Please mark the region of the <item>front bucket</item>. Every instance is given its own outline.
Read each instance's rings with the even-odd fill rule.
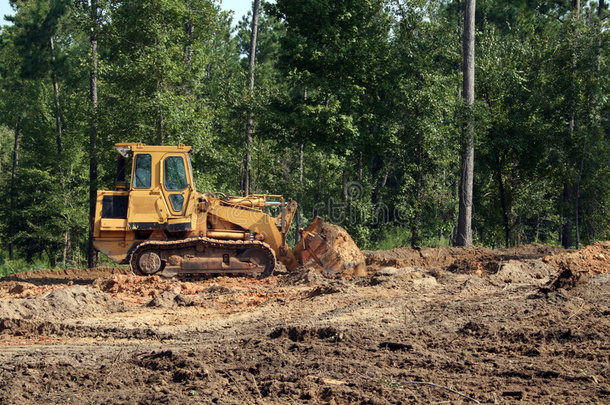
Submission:
[[[322,218],[316,217],[309,226],[302,233],[302,238],[295,248],[294,253],[298,261],[304,266],[319,266],[330,274],[343,273],[349,271],[353,275],[364,273],[366,269],[365,260],[364,256],[351,237],[343,228],[336,225],[326,223]]]

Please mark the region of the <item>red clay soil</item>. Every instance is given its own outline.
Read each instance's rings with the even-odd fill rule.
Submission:
[[[197,282],[192,282],[153,276],[142,277],[133,275],[112,275],[111,277],[97,279],[93,282],[94,286],[116,298],[126,302],[138,304],[148,304],[153,299],[162,295],[169,297],[173,300],[177,297],[199,295],[236,294],[254,296],[258,286],[266,286],[275,285],[278,280],[277,276],[268,277],[262,280],[240,277],[218,277]],[[169,302],[163,303],[163,298],[158,298],[156,306],[173,305]]]
[[[361,276],[366,274],[366,259],[362,252],[355,243],[347,231],[343,228],[333,224],[328,223],[324,223],[320,232],[323,237],[332,248],[335,253],[340,257],[340,261],[348,268],[345,272],[345,276]]]
[[[610,272],[610,242],[606,241],[594,244],[583,248],[577,251],[566,252],[548,256],[542,260],[562,270],[569,269],[575,272],[586,272],[592,274],[598,274]]]
[[[89,281],[94,280],[97,278],[115,274],[131,274],[130,268],[125,267],[103,268],[88,269],[82,269],[74,268],[55,270],[35,270],[18,273],[8,276],[2,279],[4,281],[10,280],[17,281],[23,281],[43,283],[53,280],[61,284],[62,280],[73,281],[82,280]]]

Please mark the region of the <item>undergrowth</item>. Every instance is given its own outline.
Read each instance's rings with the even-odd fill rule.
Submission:
[[[370,250],[387,250],[402,247],[407,247],[411,246],[411,240],[412,234],[410,230],[404,227],[388,227],[382,231],[381,235],[378,240],[372,243]],[[450,240],[445,237],[429,237],[423,236],[418,245],[432,248],[442,246],[450,246]]]
[[[70,268],[86,268],[86,263],[81,263],[81,264],[71,261],[64,263],[66,264],[58,263],[54,265],[49,261],[43,258],[39,258],[28,262],[26,259],[22,258],[9,259],[7,253],[3,251],[0,251],[0,277],[4,277],[13,274],[34,270],[41,270],[45,269],[54,270],[58,270]],[[98,261],[98,267],[116,267],[117,265],[104,254],[100,253]]]
[[[31,270],[36,270],[49,269],[50,267],[49,263],[43,260],[37,260],[33,262],[29,263],[24,259],[12,259],[3,258],[0,267],[0,277],[4,277],[13,274]]]

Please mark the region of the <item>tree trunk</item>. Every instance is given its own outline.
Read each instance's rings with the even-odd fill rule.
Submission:
[[[9,225],[9,259],[14,259],[14,244],[12,239],[14,236],[15,231],[14,216],[14,212],[16,208],[16,194],[15,185],[19,159],[19,149],[20,127],[20,121],[19,119],[15,125],[13,154],[12,159],[12,166],[10,188],[10,202]]]
[[[187,44],[185,52],[186,54],[186,60],[189,71],[192,67],[192,51],[193,43],[194,25],[192,20],[191,18],[187,24],[186,23],[185,31],[187,35]]]
[[[496,179],[498,183],[499,193],[501,206],[503,217],[505,236],[505,247],[508,248],[510,244],[510,226],[508,212],[508,207],[502,174],[502,160],[498,155],[496,158]]]
[[[163,145],[164,143],[163,124],[164,126],[163,115],[163,110],[161,104],[160,98],[159,98],[157,107],[158,111],[157,122],[157,144],[159,145]]]
[[[456,0],[457,6],[457,24],[458,28],[457,30],[458,38],[463,38],[463,26],[464,28],[463,21],[463,9],[462,5],[461,0]],[[462,98],[463,95],[462,92],[463,83],[460,83],[459,80],[456,80],[456,93],[458,98]],[[463,45],[460,49],[460,58],[463,58]],[[455,76],[459,77],[462,72],[458,66],[458,72],[457,70],[458,75]],[[463,66],[460,67],[463,68]]]
[[[559,196],[559,218],[558,237],[557,241],[559,244],[563,244],[563,238],[564,218],[565,218],[564,214],[564,210],[565,200],[564,202],[565,194],[565,184],[562,184],[562,191]]]
[[[348,174],[346,168],[344,168],[342,177],[343,187],[343,203],[346,214],[347,214],[348,207],[349,201],[348,178]]]
[[[97,195],[98,169],[97,145],[98,119],[98,104],[97,85],[98,67],[97,44],[98,7],[97,0],[91,0],[90,7],[91,28],[90,35],[90,44],[91,48],[90,61],[90,101],[91,105],[89,139],[89,161],[90,165],[89,176],[89,232],[88,255],[88,268],[96,267],[98,256],[93,244],[93,237],[95,213]]]
[[[502,172],[503,172],[503,160],[500,151],[496,150],[494,154],[495,163],[494,172],[498,186],[500,201],[500,205],[502,213],[503,219],[505,238],[505,247],[508,248],[510,244],[510,224],[508,212],[508,203],[505,190]],[[489,92],[485,91],[484,93],[487,104],[490,108],[490,112],[492,112],[491,108],[492,104]],[[494,130],[492,129],[489,133],[490,137],[490,141],[494,144]]]
[[[71,241],[70,232],[66,231],[64,235],[64,247],[62,256],[62,260],[63,266],[66,266],[66,264],[69,254],[71,247]]]
[[[248,115],[246,127],[246,150],[243,191],[246,196],[251,193],[251,172],[252,150],[252,138],[254,119],[253,107],[254,99],[255,71],[256,54],[258,27],[260,0],[254,0],[253,7],[253,11],[251,29],[251,39],[249,55],[249,96]]]
[[[301,236],[300,232],[301,224],[301,215],[300,213],[302,208],[300,204],[301,204],[302,193],[303,187],[304,161],[304,145],[305,144],[301,143],[299,149],[299,184],[298,182],[299,190],[298,194],[299,198],[299,206],[296,213],[295,224],[296,228],[295,233],[295,245],[299,242]]]
[[[572,216],[564,209],[561,210],[564,212],[564,219],[561,231],[561,243],[564,248],[569,248],[573,246],[573,242],[572,228],[573,230]],[[564,185],[562,200],[565,204],[561,204],[565,207],[569,205],[573,197],[573,186],[568,186]]]
[[[298,243],[301,237],[300,229],[301,227],[301,214],[302,208],[301,204],[303,189],[304,162],[304,143],[301,143],[299,149],[299,180],[298,203],[299,205],[296,214],[295,245]],[[306,86],[303,90],[303,101],[306,102],[308,97],[307,89]],[[303,134],[303,138],[306,138],[305,134]]]
[[[59,90],[55,64],[56,58],[55,53],[54,40],[51,35],[49,42],[50,42],[51,62],[51,75],[53,83],[54,94],[55,108],[56,130],[56,137],[57,151],[60,161],[63,150],[62,139],[62,125],[61,120],[60,109]]]
[[[376,206],[381,202],[381,192],[385,187],[387,183],[388,178],[392,163],[391,161],[386,162],[384,159],[383,163],[383,173],[380,179],[375,181],[375,187],[371,199],[372,204]]]
[[[605,0],[599,0],[597,13],[598,15],[598,31],[597,54],[597,66],[598,82],[598,86],[600,86],[600,82],[601,78],[600,74],[601,72],[602,47],[603,19],[603,11],[605,7]]]
[[[414,206],[415,211],[412,225],[411,230],[411,246],[415,248],[419,245],[420,239],[419,235],[419,231],[421,219],[422,208],[421,201],[422,197],[423,179],[423,154],[421,142],[421,137],[417,144],[418,166],[417,178],[416,191],[416,202]]]
[[[377,177],[377,174],[382,170],[380,178],[375,180],[375,186],[371,198],[371,202],[373,206],[374,214],[375,215],[373,219],[372,228],[377,229],[381,226],[384,226],[386,221],[390,220],[389,213],[383,210],[382,203],[382,191],[386,186],[392,165],[392,161],[390,160],[383,159],[381,168],[374,170],[373,178]],[[394,220],[398,220],[400,218],[394,218]]]
[[[465,16],[464,21],[463,50],[464,59],[463,64],[463,94],[467,112],[467,121],[463,127],[463,135],[461,165],[461,178],[460,185],[458,225],[456,240],[456,246],[472,246],[472,215],[473,193],[474,163],[474,117],[473,113],[475,76],[474,72],[475,54],[475,14],[476,0],[466,0]]]
[[[603,12],[605,8],[605,0],[599,0],[598,4],[597,13],[598,18],[596,22],[597,26],[596,63],[595,82],[595,92],[593,98],[593,102],[591,106],[592,128],[591,137],[604,132],[601,122],[602,107],[603,103],[601,63],[602,59],[603,46],[602,42],[603,30]],[[580,248],[581,227],[580,212],[580,191],[583,172],[586,148],[588,134],[586,132],[583,136],[583,147],[580,164],[577,185],[575,211],[576,243],[576,249]],[[595,138],[591,144],[596,144]],[[583,214],[589,211],[585,210]]]
[[[586,135],[584,135],[581,158],[578,175],[576,187],[575,208],[575,219],[576,245],[576,249],[580,249],[580,217],[579,213],[580,209],[580,191],[583,173],[585,156],[586,152],[587,140]]]
[[[569,139],[573,139],[575,130],[577,107],[577,87],[576,78],[577,62],[576,51],[572,50],[572,68],[571,97],[571,108],[569,124]],[[574,206],[574,222],[576,229],[576,248],[579,249],[579,212],[580,182],[582,174],[582,170],[584,162],[584,156],[586,141],[586,135],[583,134],[584,139],[579,172],[575,187],[575,193],[572,186],[570,189],[570,197],[575,197]],[[580,18],[580,0],[573,0],[573,12],[577,22]],[[573,221],[567,221],[570,225],[569,233],[570,235],[570,246],[572,245],[571,222]],[[574,30],[573,34],[575,38],[579,35],[578,26]]]
[[[51,76],[53,84],[55,107],[56,129],[56,138],[57,150],[59,169],[60,181],[64,198],[68,198],[65,181],[63,163],[63,156],[62,127],[59,90],[55,63],[56,59],[53,35],[49,38],[51,57]],[[65,267],[67,257],[70,249],[70,238],[69,229],[64,230],[64,245],[62,259],[63,257],[62,263]],[[68,226],[67,217],[64,225]],[[65,206],[68,202],[64,200]]]
[[[580,208],[579,199],[580,189],[579,191],[580,185],[580,180],[577,184],[576,190],[575,207],[575,213],[574,217],[575,223],[575,237],[576,249],[580,249],[580,235],[579,212]]]

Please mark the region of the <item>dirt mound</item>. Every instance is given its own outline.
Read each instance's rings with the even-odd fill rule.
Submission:
[[[183,306],[202,306],[205,301],[203,297],[197,296],[191,296],[182,294],[178,294],[172,291],[166,291],[154,297],[147,305],[148,307],[161,308],[173,308]]]
[[[97,314],[104,314],[118,311],[122,308],[119,303],[106,294],[92,287],[80,286],[71,286],[65,288],[54,290],[33,298],[23,299],[12,299],[4,301],[0,301],[0,312],[3,319],[25,319],[40,318],[49,320],[58,319],[74,318],[90,316]]]
[[[183,354],[174,352],[170,350],[166,350],[133,357],[132,361],[136,366],[157,372],[171,372],[172,382],[181,382],[208,376],[209,372],[206,370],[205,365],[193,358],[195,356],[190,356]]]
[[[593,274],[598,274],[610,272],[610,240],[603,242],[599,242],[576,251],[561,252],[545,257],[543,261],[552,265],[560,270],[570,270],[574,272],[587,272]]]
[[[493,287],[489,280],[481,277],[468,277],[463,283],[459,285],[458,290],[462,295],[467,296],[479,295],[488,291]]]
[[[497,250],[503,257],[512,257],[512,259],[538,259],[550,255],[563,252],[566,252],[566,249],[556,246],[552,246],[533,243],[534,244],[517,245],[510,248]]]
[[[424,269],[413,267],[398,268],[386,267],[381,269],[369,278],[361,280],[358,285],[364,286],[378,286],[390,289],[409,290],[409,291],[434,289],[439,286],[438,279],[429,272]]]
[[[574,271],[568,268],[562,270],[551,280],[544,286],[540,288],[540,292],[547,293],[560,289],[571,289],[577,286],[577,285],[586,283],[589,279],[588,273],[585,271]]]
[[[263,290],[268,286],[277,284],[280,277],[274,276],[262,280],[240,277],[219,277],[203,281],[189,282],[155,276],[116,275],[109,279],[98,279],[92,284],[102,291],[108,293],[113,297],[129,303],[162,308],[171,308],[177,306],[200,306],[203,302],[203,298],[196,298],[202,296],[208,299],[215,299],[222,296],[237,295],[255,295],[259,288]]]
[[[115,267],[113,268],[104,268],[82,269],[75,268],[54,270],[50,269],[34,270],[13,274],[4,278],[0,278],[0,282],[11,281],[26,281],[36,285],[49,284],[58,284],[67,283],[71,281],[86,281],[90,282],[98,278],[105,278],[117,274],[131,274],[130,268],[121,268]]]
[[[366,275],[366,260],[364,255],[355,243],[347,231],[340,226],[328,223],[324,223],[321,228],[320,233],[321,235],[327,242],[341,257],[345,266],[349,268],[341,274],[344,276],[351,276]]]
[[[26,298],[36,296],[57,289],[66,287],[64,284],[44,285],[36,285],[31,283],[20,281],[7,281],[0,283],[0,298]],[[69,282],[68,285],[72,285]]]
[[[416,248],[403,247],[389,250],[373,251],[364,251],[367,265],[374,268],[391,267],[420,267],[425,268],[450,266],[457,258],[466,254],[470,251],[471,256],[473,250],[480,251],[486,251],[486,249],[480,248],[466,249],[462,248],[450,247],[426,248],[428,247]]]
[[[323,271],[318,268],[306,267],[300,267],[299,269],[284,276],[280,282],[280,284],[285,286],[304,285],[316,285],[322,282],[326,277]]]
[[[174,291],[175,293],[192,294],[197,294],[201,292],[206,288],[204,285],[191,282],[182,282],[178,280],[164,278],[157,276],[153,276],[115,275],[109,279],[99,279],[94,282],[94,286],[96,286],[101,290],[113,294],[126,294],[143,297],[153,297],[160,294],[165,291]]]
[[[494,250],[481,247],[467,248],[454,247],[420,248],[411,248],[405,247],[382,251],[365,251],[366,259],[370,269],[380,269],[386,267],[418,267],[426,269],[438,267],[444,268],[454,273],[469,274],[494,274],[501,270],[505,262],[514,261],[529,261],[542,259],[551,255],[566,254],[566,250],[561,248],[536,244],[521,245],[506,249],[500,249]]]
[[[317,216],[303,233],[303,238],[294,249],[294,253],[298,261],[302,263],[303,267],[322,270],[329,274],[338,274],[344,277],[362,276],[366,275],[366,260],[362,252],[355,243],[347,231],[338,225],[327,223]]]
[[[496,285],[505,284],[518,284],[541,285],[549,280],[556,272],[553,267],[538,260],[525,260],[521,261],[515,260],[509,260],[508,262],[500,263],[497,271],[489,276],[489,280]]]
[[[315,287],[304,295],[308,298],[312,298],[329,294],[344,293],[349,293],[350,290],[353,290],[352,285],[348,284],[341,280],[332,280],[332,281],[321,284]]]
[[[38,319],[8,319],[0,319],[0,335],[11,335],[17,337],[24,337],[28,343],[34,342],[51,340],[51,337],[68,338],[81,338],[85,337],[96,338],[131,339],[170,339],[171,335],[160,333],[149,328],[123,328],[95,326],[65,323],[61,322]]]
[[[314,339],[330,342],[340,342],[346,340],[346,333],[333,327],[312,328],[292,326],[290,327],[280,327],[273,330],[269,335],[270,339],[287,338],[294,342],[303,342]]]

